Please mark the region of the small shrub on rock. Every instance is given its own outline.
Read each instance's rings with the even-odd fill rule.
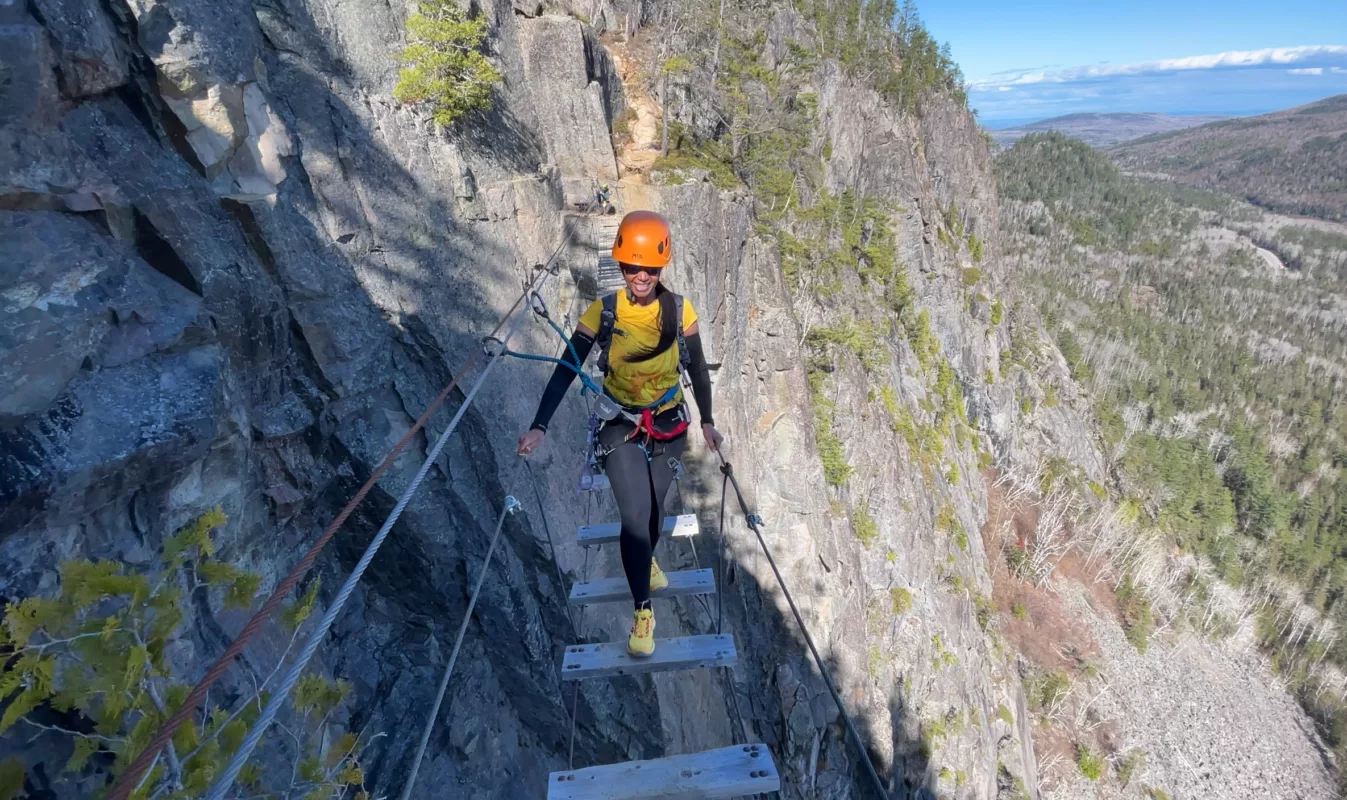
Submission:
[[[878,538],[878,527],[868,508],[868,503],[862,501],[852,514],[853,532],[866,548],[870,547]]]
[[[1092,752],[1084,743],[1078,743],[1076,747],[1076,763],[1081,773],[1091,781],[1096,781],[1104,775],[1105,763],[1101,756]]]
[[[1124,578],[1116,593],[1120,604],[1123,625],[1127,640],[1143,655],[1147,650],[1149,637],[1154,628],[1154,619],[1150,601],[1139,592],[1130,575]]]
[[[913,605],[912,593],[907,588],[901,587],[895,587],[890,590],[893,612],[896,615],[901,615],[910,611]]]

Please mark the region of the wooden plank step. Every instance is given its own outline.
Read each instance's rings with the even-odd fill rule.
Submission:
[[[730,666],[737,662],[737,654],[733,637],[725,634],[656,639],[652,656],[637,658],[628,653],[626,639],[616,642],[567,646],[561,672],[563,678],[574,680],[644,673]]]
[[[620,537],[620,523],[610,522],[579,527],[578,542],[583,546],[617,543]],[[671,535],[675,537],[684,537],[696,535],[700,530],[695,514],[685,514],[665,517],[661,535]]]
[[[780,779],[770,751],[764,744],[756,743],[644,761],[634,761],[564,772],[552,772],[549,777],[548,800],[710,800],[780,791]]]
[[[599,579],[573,584],[569,598],[570,603],[577,606],[600,603],[631,600],[630,588],[625,577]],[[695,570],[677,571],[666,573],[669,582],[668,586],[651,592],[653,600],[681,596],[715,594],[714,570],[707,568]]]
[[[599,255],[596,273],[596,281],[601,291],[606,292],[615,291],[625,286],[620,264],[609,255]]]

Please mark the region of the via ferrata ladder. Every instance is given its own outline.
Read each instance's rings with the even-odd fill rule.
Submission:
[[[695,800],[738,797],[780,790],[780,779],[772,757],[765,744],[750,743],[650,760],[635,761],[550,773],[547,800],[652,800],[672,798]],[[579,644],[566,647],[561,670],[563,679],[577,680],[666,671],[734,666],[737,659],[734,638],[724,633],[658,639],[652,656],[640,658],[629,655],[626,640],[595,644]],[[575,607],[608,602],[630,602],[631,596],[625,576],[574,583],[568,599]],[[708,568],[668,572],[668,586],[652,592],[652,599],[715,594],[715,571]],[[616,523],[581,526],[577,534],[580,545],[587,547],[618,542],[620,525]],[[666,517],[663,527],[664,535],[678,538],[691,537],[700,531],[695,514]]]
[[[621,290],[625,287],[625,283],[620,266],[610,253],[605,251],[606,246],[599,251],[595,274],[598,296]],[[611,243],[616,237],[620,223],[616,219],[606,218],[597,225],[597,238],[599,242]]]

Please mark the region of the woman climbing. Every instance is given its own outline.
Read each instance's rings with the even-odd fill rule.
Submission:
[[[580,368],[598,339],[607,352],[600,356],[605,395],[623,408],[599,430],[598,447],[621,515],[620,554],[636,610],[627,649],[633,656],[648,656],[654,651],[654,618],[650,594],[669,583],[652,556],[662,528],[664,500],[684,452],[690,416],[679,384],[680,371],[686,367],[702,422],[702,432],[709,449],[717,451],[723,438],[714,426],[709,375],[698,330],[698,319],[692,304],[661,285],[660,274],[671,259],[671,235],[667,219],[651,211],[634,211],[622,218],[611,253],[621,266],[626,290],[595,301],[580,318],[565,359]],[[545,388],[531,428],[519,440],[518,451],[527,456],[543,442],[549,422],[577,373],[574,369],[558,365]]]

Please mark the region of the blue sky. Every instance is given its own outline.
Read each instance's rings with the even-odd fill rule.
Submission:
[[[1028,120],[1086,111],[1154,111],[1170,113],[1248,114],[1267,112],[1347,92],[1347,0],[1284,0],[1277,2],[1186,0],[1119,2],[1031,0],[1018,2],[982,0],[918,2],[919,13],[936,39],[948,42],[970,85],[970,102],[985,123]]]

